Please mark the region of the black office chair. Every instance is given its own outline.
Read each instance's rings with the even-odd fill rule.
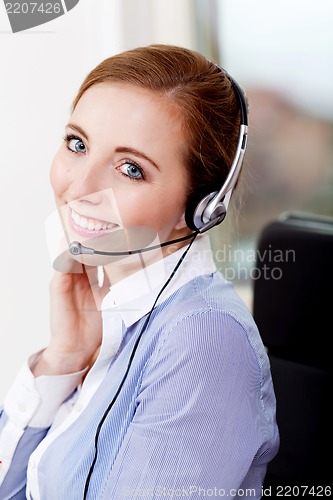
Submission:
[[[263,230],[257,243],[256,266],[256,278],[253,282],[253,313],[269,355],[277,403],[277,418],[280,434],[280,451],[269,465],[264,485],[317,486],[332,485],[331,459],[333,422],[331,415],[332,392],[332,360],[333,304],[332,297],[333,275],[333,218],[301,213],[284,213],[280,219],[268,224]]]

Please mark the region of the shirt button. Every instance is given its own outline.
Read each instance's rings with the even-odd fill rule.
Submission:
[[[28,465],[28,466],[30,470],[35,469],[36,465],[34,461],[35,460],[30,459]]]
[[[116,355],[119,349],[120,343],[117,345],[113,346],[108,349],[107,354],[107,355],[109,359]]]
[[[77,403],[74,408],[77,413],[81,412],[83,408],[83,406],[79,403]]]
[[[26,406],[25,404],[21,402],[22,403],[18,403],[17,408],[20,413],[25,413],[26,411]]]

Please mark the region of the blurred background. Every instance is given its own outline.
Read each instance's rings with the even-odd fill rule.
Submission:
[[[48,314],[48,284],[52,271],[45,234],[45,221],[55,208],[48,178],[51,161],[60,144],[72,101],[82,80],[94,66],[106,57],[126,49],[151,43],[170,43],[198,50],[224,67],[244,87],[250,102],[250,126],[248,151],[240,184],[234,197],[233,207],[225,222],[211,232],[218,266],[234,284],[250,309],[256,242],[262,228],[282,213],[294,210],[333,216],[333,143],[332,139],[333,105],[333,3],[329,0],[284,0],[274,3],[263,0],[131,0],[80,0],[79,4],[67,14],[49,23],[24,32],[12,34],[4,5],[0,3],[0,131],[1,149],[0,172],[0,196],[2,229],[0,250],[1,276],[0,299],[0,402],[27,354],[46,346],[49,337]]]

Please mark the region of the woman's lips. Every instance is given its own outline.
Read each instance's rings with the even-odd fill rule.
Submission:
[[[87,238],[95,237],[110,233],[117,228],[119,228],[119,225],[112,223],[86,217],[79,214],[70,208],[69,213],[69,224],[71,229],[78,234],[84,237],[89,237]]]

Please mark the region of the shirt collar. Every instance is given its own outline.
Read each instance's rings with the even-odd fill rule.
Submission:
[[[132,325],[150,311],[155,301],[158,294],[168,279],[187,247],[182,248],[166,257],[155,262],[140,270],[111,286],[109,291],[103,300],[101,308],[103,315],[110,313],[119,313],[127,327]],[[159,302],[163,301],[186,283],[197,276],[213,272],[216,270],[208,235],[197,236],[184,260],[161,296]]]

